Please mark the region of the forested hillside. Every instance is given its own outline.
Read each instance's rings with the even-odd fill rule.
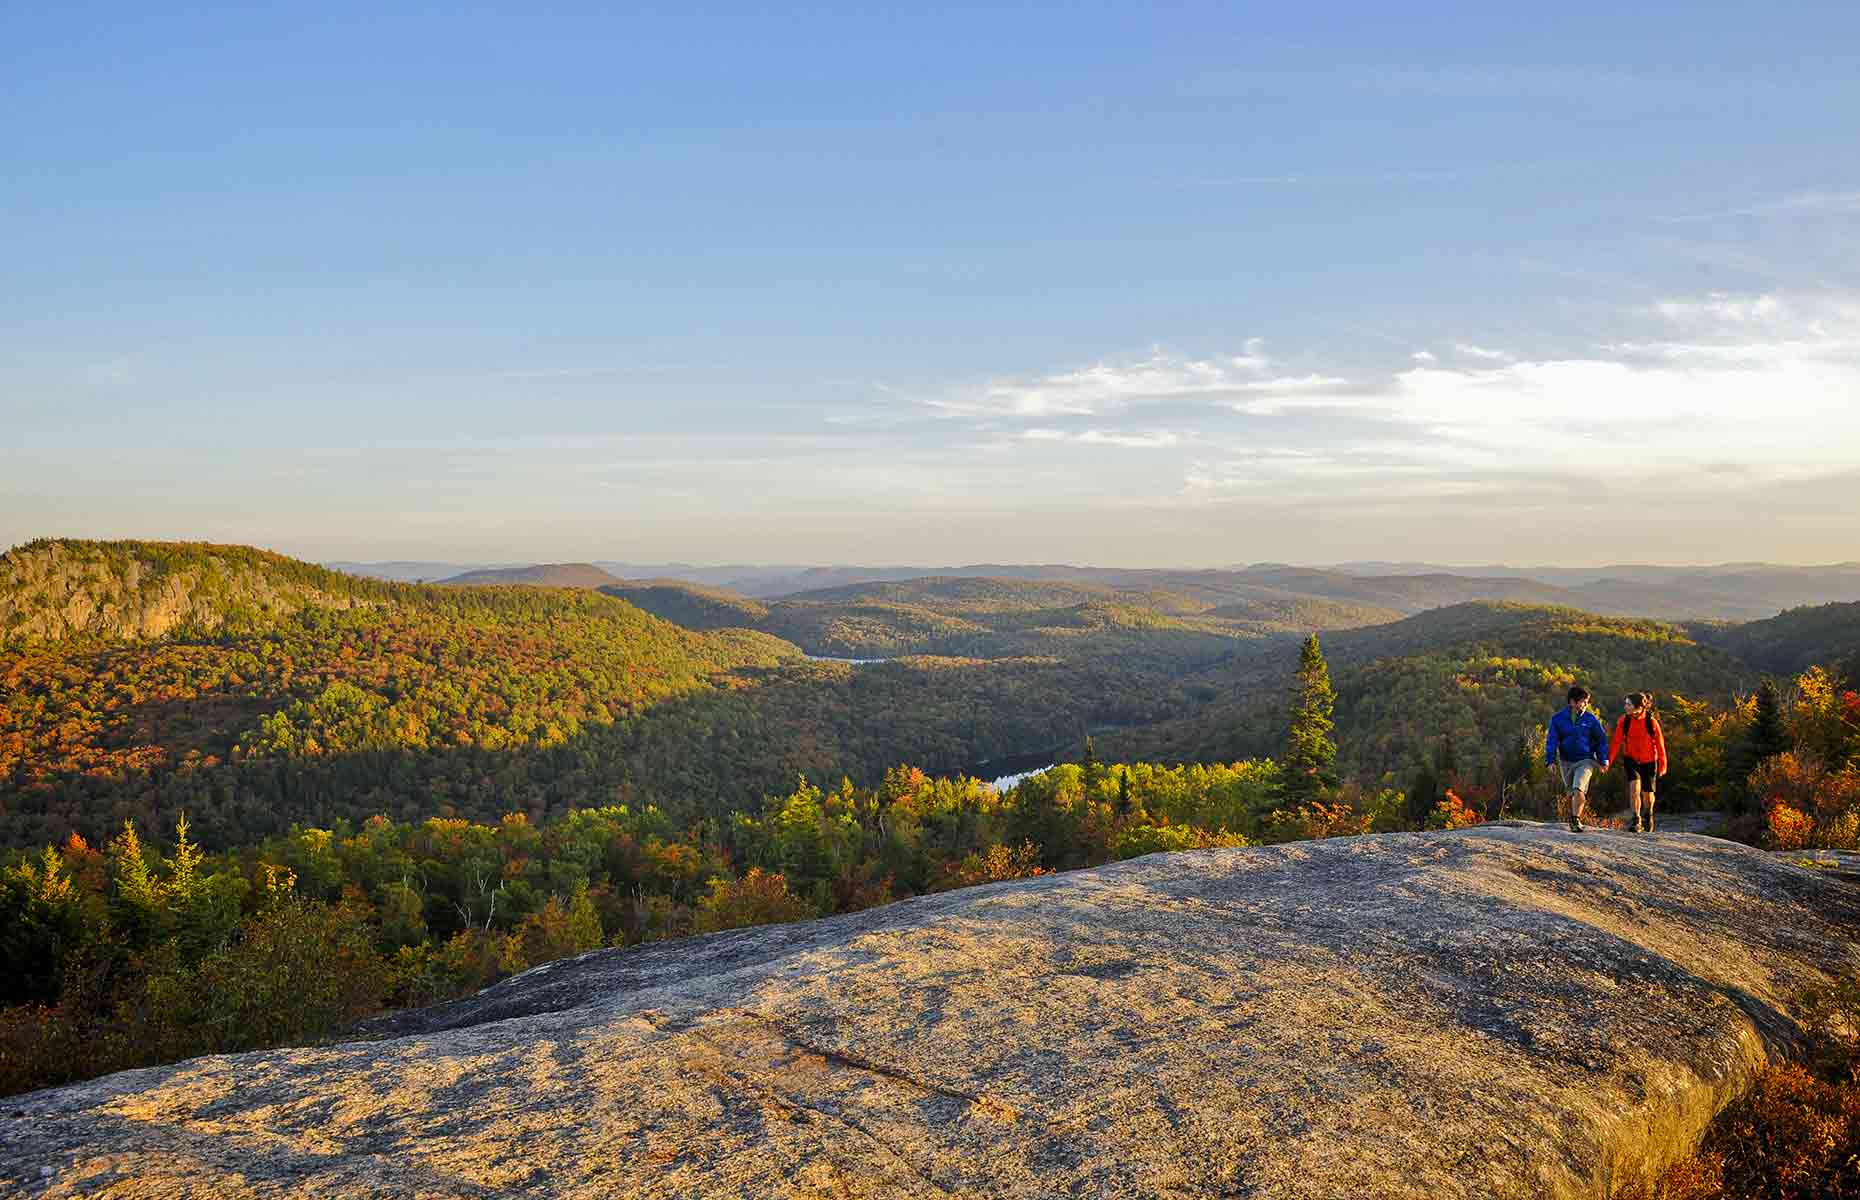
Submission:
[[[1185,591],[1113,587],[1086,583],[937,575],[912,579],[851,584],[802,593],[764,603],[717,589],[678,584],[630,585],[604,589],[691,629],[753,627],[793,642],[811,654],[855,658],[888,658],[911,654],[987,658],[1054,655],[1071,660],[1138,659],[1180,671],[1226,658],[1258,638],[1367,625],[1399,619],[1401,612],[1352,602],[1323,599],[1262,588],[1194,583]]]
[[[1791,609],[1769,619],[1734,625],[1700,625],[1692,631],[1697,640],[1718,648],[1762,670],[1779,675],[1794,674],[1815,663],[1843,663],[1860,659],[1860,603],[1837,603]]]
[[[126,818],[163,828],[186,810],[205,845],[232,845],[304,822],[453,815],[488,821],[517,810],[538,821],[585,803],[654,803],[681,820],[725,816],[801,775],[873,784],[900,761],[945,774],[1046,748],[1070,754],[1095,729],[1106,752],[1128,761],[1226,761],[1275,754],[1283,725],[1283,689],[1300,632],[1320,627],[1337,674],[1340,765],[1353,778],[1401,782],[1442,761],[1495,786],[1571,680],[1582,680],[1609,705],[1628,689],[1723,703],[1754,688],[1761,668],[1783,673],[1857,646],[1855,605],[1825,606],[1733,628],[1598,618],[1569,609],[1473,603],[1352,629],[1389,611],[1235,584],[1219,572],[1171,574],[1172,589],[1137,590],[1087,582],[934,576],[844,587],[766,604],[718,590],[660,583],[589,589],[432,587],[359,580],[250,548],[190,544],[34,542],[0,559],[12,645],[0,665],[0,846],[107,834]],[[895,660],[872,666],[800,662],[795,643],[815,653]],[[635,595],[706,633],[657,619],[615,596]],[[1300,571],[1260,568],[1251,577],[1296,584]]]
[[[727,590],[673,580],[627,581],[603,587],[602,591],[631,603],[645,611],[690,629],[756,628],[768,614],[768,605]]]
[[[353,580],[262,552],[194,546],[64,543],[55,555],[35,543],[35,561],[97,561],[136,578],[167,571],[192,580],[238,579],[239,591],[198,589],[194,621],[149,639],[87,635],[16,645],[0,661],[0,846],[19,846],[79,834],[102,839],[128,818],[157,829],[187,811],[203,845],[229,846],[306,822],[455,815],[490,821],[517,810],[539,821],[578,804],[654,802],[683,818],[734,811],[801,774],[871,782],[902,760],[953,773],[984,759],[1072,743],[1089,727],[1150,721],[1179,708],[1169,669],[1140,654],[1123,664],[1105,646],[1069,658],[913,659],[871,667],[803,663],[793,645],[750,630],[691,633],[599,592],[537,588],[422,587]],[[258,607],[250,597],[286,596],[298,607]],[[27,596],[57,610],[36,574]]]
[[[24,544],[0,556],[0,645],[88,636],[107,638],[154,638],[178,630],[211,631],[226,627],[247,627],[306,608],[341,609],[387,604],[397,595],[394,585],[353,577],[251,547],[188,543],[113,542],[41,540]]]
[[[1335,673],[1339,768],[1346,777],[1404,783],[1420,770],[1442,761],[1489,786],[1518,776],[1531,759],[1523,747],[1541,750],[1539,728],[1562,703],[1565,689],[1578,681],[1595,693],[1599,708],[1611,721],[1627,691],[1649,690],[1669,709],[1677,696],[1723,704],[1755,687],[1760,673],[1717,649],[1697,643],[1680,627],[1652,621],[1601,618],[1572,609],[1465,603],[1382,626],[1327,635],[1324,648]],[[1249,657],[1191,677],[1183,685],[1209,702],[1192,715],[1106,736],[1102,749],[1116,758],[1170,761],[1219,761],[1273,754],[1285,723],[1284,683],[1296,654],[1279,650],[1269,658]]]

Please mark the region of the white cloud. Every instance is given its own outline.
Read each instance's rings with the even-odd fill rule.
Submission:
[[[1298,403],[1299,398],[1306,398],[1305,405],[1313,403],[1307,398],[1333,392],[1348,385],[1348,380],[1338,376],[1309,374],[1300,376],[1285,376],[1241,384],[1236,389],[1249,397],[1231,404],[1234,411],[1257,416],[1276,415],[1290,408],[1304,406]]]
[[[1744,297],[1720,293],[1713,293],[1701,298],[1662,300],[1651,307],[1653,312],[1674,322],[1693,323],[1703,320],[1718,323],[1730,322],[1742,325],[1756,321],[1771,321],[1785,315],[1785,306],[1779,298],[1772,294]]]
[[[1187,359],[1165,353],[988,385],[976,410],[996,452],[1026,454],[1039,443],[1058,448],[1115,447],[1145,452],[1119,457],[1121,473],[1103,491],[1107,503],[1291,505],[1388,504],[1409,496],[1444,505],[1467,497],[1541,512],[1567,505],[1593,507],[1622,485],[1624,463],[1643,481],[1656,478],[1664,504],[1723,503],[1729,494],[1852,469],[1860,460],[1860,293],[1704,293],[1624,308],[1615,316],[1621,339],[1551,356],[1447,340],[1453,357],[1406,349],[1380,373],[1361,367],[1287,371],[1252,344],[1233,355]],[[1172,400],[1168,429],[1138,428],[1117,417]],[[1031,458],[1054,471],[1062,456]]]
[[[1286,394],[1297,394],[1333,390],[1346,385],[1348,381],[1341,377],[1316,374],[1308,374],[1297,376],[1284,376],[1240,384],[1237,390],[1249,393]]]
[[[1258,339],[1249,339],[1240,354],[1204,359],[1183,358],[1158,350],[1136,361],[1104,361],[1080,368],[1035,376],[992,380],[929,399],[924,403],[945,415],[1020,418],[1097,415],[1147,403],[1200,399],[1234,392],[1274,365]]]
[[[1056,429],[1040,427],[1026,430],[1020,435],[1023,440],[1045,442],[1069,442],[1078,444],[1150,449],[1177,445],[1182,439],[1175,432],[1164,430],[1148,431],[1111,431],[1089,429],[1074,433]]]
[[[1104,445],[1131,448],[1159,448],[1175,445],[1181,440],[1177,434],[1169,431],[1157,431],[1149,433],[1125,433],[1088,430],[1078,436],[1077,440],[1083,444]]]

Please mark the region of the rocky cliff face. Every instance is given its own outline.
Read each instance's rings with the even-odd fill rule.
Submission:
[[[383,1019],[358,1043],[197,1060],[0,1102],[0,1190],[48,1196],[1098,1197],[1598,1197],[1680,1153],[1762,1062],[1790,1044],[1798,989],[1856,969],[1860,896],[1850,883],[1732,843],[1673,833],[1645,838],[1500,826],[1449,834],[1379,836],[1259,849],[1182,853],[914,900],[855,915],[586,956],[522,975],[467,1001]]]
[[[305,607],[343,608],[380,601],[387,588],[248,547],[218,546],[196,543],[98,542],[52,540],[27,544],[0,556],[0,644],[95,636],[111,638],[154,638],[184,626],[208,630],[219,628],[232,614],[283,615]]]

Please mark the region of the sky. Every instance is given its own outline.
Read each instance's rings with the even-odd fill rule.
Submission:
[[[315,559],[947,564],[984,561],[1176,566],[1395,559],[1457,563],[1830,562],[1860,554],[1860,4],[1679,4],[766,5],[0,5],[0,547],[39,536],[187,538],[252,543]]]

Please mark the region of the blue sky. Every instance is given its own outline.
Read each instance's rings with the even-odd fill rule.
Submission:
[[[69,6],[0,10],[0,545],[40,535],[188,537],[253,542],[312,557],[847,562],[1069,561],[1140,565],[1413,557],[1465,563],[1852,559],[1860,504],[1860,9],[1853,5],[1282,6],[736,7]]]

